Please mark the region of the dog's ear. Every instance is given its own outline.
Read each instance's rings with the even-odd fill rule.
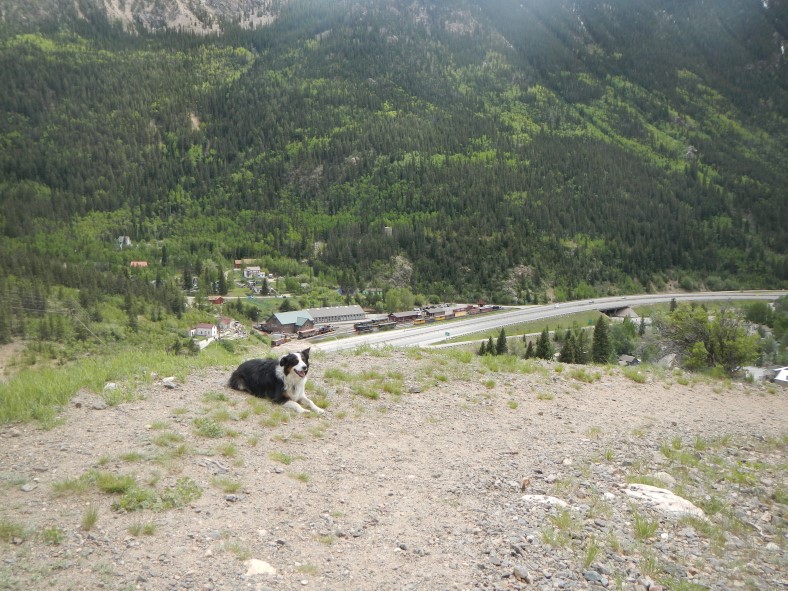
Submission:
[[[286,354],[281,357],[279,361],[279,365],[284,368],[287,364],[287,360],[289,356],[289,354]]]
[[[303,359],[306,363],[307,360],[308,362],[309,354],[311,347],[301,351],[301,355]]]

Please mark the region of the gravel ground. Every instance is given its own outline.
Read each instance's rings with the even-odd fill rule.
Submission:
[[[328,409],[324,416],[296,416],[224,386],[232,368],[214,369],[168,385],[159,376],[131,402],[108,407],[97,393],[79,392],[54,428],[45,431],[28,424],[0,426],[0,589],[254,590],[631,589],[788,589],[786,531],[788,420],[786,391],[765,385],[699,380],[685,374],[651,369],[626,377],[620,369],[503,361],[455,353],[369,352],[313,354],[309,393]],[[704,511],[703,516],[671,515],[631,496],[638,482],[672,491]],[[134,499],[148,504],[135,511]],[[97,510],[95,525],[85,521]]]

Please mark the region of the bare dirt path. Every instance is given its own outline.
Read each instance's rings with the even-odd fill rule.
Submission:
[[[516,363],[499,365],[449,353],[316,354],[311,372],[311,395],[328,403],[326,416],[295,416],[224,387],[231,367],[204,372],[169,390],[158,380],[134,402],[103,409],[100,396],[82,392],[62,414],[62,424],[46,432],[33,425],[8,425],[0,430],[0,489],[3,493],[0,589],[306,589],[333,590],[534,589],[786,588],[786,393],[759,385],[697,381],[682,375],[652,371],[641,384],[613,369]],[[632,480],[662,484],[707,510],[708,522],[671,519],[631,500],[625,489]],[[127,511],[129,496],[99,490],[106,475],[128,476],[139,490],[155,491],[158,508]],[[525,494],[553,496],[569,504],[565,510],[523,498]],[[97,522],[88,530],[82,527],[88,507],[98,508]],[[163,509],[166,499],[185,500],[182,507]],[[194,489],[203,493],[190,501],[185,491]]]

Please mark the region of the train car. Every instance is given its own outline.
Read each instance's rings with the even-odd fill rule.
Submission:
[[[305,339],[314,336],[318,334],[318,329],[316,328],[307,329],[299,330],[297,334],[299,339]]]

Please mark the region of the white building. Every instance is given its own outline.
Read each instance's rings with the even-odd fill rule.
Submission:
[[[257,278],[262,276],[261,267],[257,266],[248,266],[244,268],[244,277],[248,279]]]
[[[217,325],[205,323],[201,323],[190,329],[189,334],[190,337],[199,337],[218,338],[218,330],[216,326]]]

